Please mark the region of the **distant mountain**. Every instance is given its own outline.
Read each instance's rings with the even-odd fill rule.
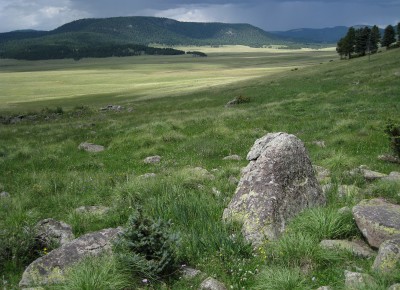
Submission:
[[[39,31],[29,30],[0,33],[0,58],[38,59],[71,57],[71,55],[80,55],[82,51],[85,51],[84,57],[90,56],[90,51],[106,46],[108,54],[114,47],[118,47],[118,51],[127,50],[126,45],[144,45],[159,44],[168,46],[181,45],[238,45],[259,46],[275,44],[293,44],[284,37],[273,34],[248,24],[203,23],[183,22],[165,18],[149,17],[113,17],[115,18],[92,19],[83,19],[74,21],[61,26],[51,31]],[[131,53],[143,53],[143,49]],[[135,49],[130,46],[130,50]]]
[[[336,44],[340,38],[346,35],[347,31],[348,31],[349,27],[343,26],[338,26],[334,27],[317,29],[307,28],[296,29],[285,31],[276,31],[270,32],[276,35],[285,37],[290,39],[294,41],[306,42],[317,43]],[[357,25],[352,27],[356,28],[365,27],[365,25]],[[381,28],[381,33],[383,36],[383,31]]]

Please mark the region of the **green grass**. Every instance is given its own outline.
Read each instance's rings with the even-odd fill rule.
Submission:
[[[197,268],[235,289],[262,287],[258,273],[267,276],[285,277],[286,269],[294,274],[289,282],[308,289],[328,284],[338,288],[343,286],[343,270],[360,268],[368,272],[373,261],[324,252],[316,247],[321,238],[354,237],[354,226],[336,215],[336,209],[345,205],[351,206],[355,201],[340,200],[332,190],[328,208],[306,212],[293,222],[292,230],[272,248],[254,256],[250,246],[244,242],[238,225],[227,225],[222,222],[222,213],[234,193],[236,186],[228,181],[230,177],[239,177],[241,168],[247,164],[244,158],[255,140],[269,132],[283,131],[295,134],[304,141],[314,164],[324,166],[331,170],[333,184],[356,184],[375,196],[382,194],[398,202],[399,185],[368,184],[355,177],[348,177],[344,172],[363,164],[379,172],[400,171],[398,165],[377,160],[377,156],[391,150],[384,130],[387,118],[398,119],[400,108],[400,90],[399,81],[400,51],[393,50],[365,58],[343,61],[327,62],[333,52],[300,52],[276,54],[260,52],[217,52],[205,60],[194,58],[131,58],[98,60],[33,62],[2,61],[0,69],[1,94],[0,99],[1,115],[23,113],[61,106],[64,113],[46,120],[42,118],[9,125],[0,124],[0,189],[10,193],[11,199],[0,199],[0,277],[10,285],[17,285],[24,267],[34,258],[29,256],[33,234],[26,230],[43,218],[54,218],[71,224],[77,236],[99,229],[124,225],[135,206],[140,206],[146,216],[172,221],[174,230],[181,233],[180,262]],[[112,208],[105,218],[76,215],[74,209],[83,205],[104,205]],[[106,151],[96,154],[79,151],[77,146],[84,141],[105,145]],[[187,289],[201,280],[190,282],[172,278],[166,282],[171,289]],[[134,111],[98,112],[98,108],[107,103],[121,104]],[[130,87],[133,75],[139,78],[141,73],[147,89],[137,91]],[[250,102],[227,108],[224,104],[238,96],[250,97]],[[157,154],[163,158],[159,164],[144,164],[143,158]],[[243,156],[243,161],[221,160],[230,153]],[[314,140],[325,140],[326,149],[313,144]],[[157,174],[154,178],[144,179],[141,175],[150,172]],[[87,104],[90,109],[82,110],[73,107]],[[398,278],[391,278],[381,283],[386,286]],[[185,86],[199,79],[200,85]],[[196,167],[203,167],[209,173],[201,173]],[[279,249],[292,255],[281,255]],[[154,289],[163,287],[156,283]],[[159,81],[161,85],[150,84]]]

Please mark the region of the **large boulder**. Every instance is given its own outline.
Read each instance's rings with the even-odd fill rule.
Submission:
[[[92,255],[98,255],[111,250],[111,242],[121,230],[120,228],[110,228],[84,235],[66,244],[59,248],[52,251],[46,255],[41,257],[30,264],[26,269],[19,284],[20,288],[36,286],[49,285],[59,283],[64,280],[64,273],[67,268],[80,261],[85,257]]]
[[[242,230],[244,237],[255,245],[262,243],[264,239],[274,240],[283,232],[288,221],[304,209],[310,207],[325,204],[325,198],[316,179],[312,165],[304,145],[296,136],[285,133],[271,133],[257,140],[246,157],[251,162],[243,170],[235,195],[228,206],[224,211],[223,218],[227,220],[237,221],[243,224]]]
[[[398,205],[389,203],[382,199],[374,199],[370,200],[364,200],[362,201],[352,209],[353,215],[359,229],[372,247],[379,248],[382,242],[400,235],[400,206]]]
[[[372,267],[373,270],[387,273],[392,271],[398,269],[398,265],[400,261],[400,237],[394,239],[385,241],[380,245],[378,254],[376,258]]]
[[[72,227],[66,223],[50,218],[39,221],[36,226],[36,239],[39,243],[41,248],[42,247],[52,248],[54,245],[61,246],[75,239],[75,237],[72,231]]]

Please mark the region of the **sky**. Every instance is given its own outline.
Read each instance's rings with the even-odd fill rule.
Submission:
[[[341,25],[349,26],[354,25],[377,25],[383,27],[389,24],[397,24],[400,20],[400,0],[264,0],[143,0],[27,0],[0,0],[0,32],[23,29],[51,30],[61,25],[77,19],[123,16],[154,16],[171,18],[181,21],[206,22],[249,23],[267,31],[286,30],[300,28],[316,28],[331,27]]]

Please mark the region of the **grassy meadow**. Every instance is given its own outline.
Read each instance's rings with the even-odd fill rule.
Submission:
[[[377,160],[377,156],[391,151],[384,130],[388,118],[400,121],[400,50],[395,50],[349,61],[339,61],[332,51],[236,51],[231,48],[226,51],[207,51],[209,58],[175,57],[147,57],[71,60],[36,62],[0,60],[0,116],[33,112],[41,116],[58,107],[62,107],[63,114],[15,124],[0,124],[0,191],[10,192],[10,198],[0,199],[0,277],[5,289],[15,289],[26,265],[43,252],[33,249],[33,227],[39,220],[52,217],[72,225],[76,236],[100,229],[124,225],[133,211],[139,206],[147,217],[173,221],[173,230],[180,233],[181,243],[177,251],[178,263],[188,265],[220,280],[230,289],[315,289],[326,284],[338,289],[344,288],[344,270],[357,270],[369,273],[373,260],[354,257],[345,252],[331,252],[318,248],[319,241],[326,238],[361,238],[351,217],[339,215],[337,209],[355,204],[364,197],[383,196],[400,203],[400,185],[380,183],[367,184],[357,176],[349,177],[346,171],[364,164],[374,170],[386,173],[400,170],[398,165]],[[241,239],[240,226],[222,223],[222,213],[233,195],[236,185],[228,180],[240,177],[240,169],[247,164],[245,157],[255,140],[270,132],[291,132],[304,141],[314,164],[326,167],[332,171],[333,189],[328,193],[328,207],[306,211],[295,220],[280,240],[268,243],[255,251]],[[115,289],[196,289],[203,280],[199,277],[189,281],[176,275],[144,284],[140,276],[128,275],[125,285],[118,284]],[[90,261],[80,266],[86,269],[71,275],[71,281],[86,279],[84,272],[106,284],[122,272],[110,261],[94,265],[112,265],[112,273],[99,266],[97,276],[88,270],[97,271]],[[105,216],[79,215],[74,210],[81,205],[103,205],[112,208]],[[338,184],[356,185],[368,193],[341,198],[335,193]],[[374,289],[383,289],[400,280],[400,272],[387,277],[373,274],[379,283]],[[99,153],[90,153],[78,150],[78,145],[85,141],[102,145],[107,149]],[[227,108],[224,104],[238,96],[250,97],[250,102]],[[107,104],[118,104],[127,108],[120,112],[100,112],[99,108]],[[143,158],[159,154],[162,158],[160,164],[144,164]],[[222,160],[226,155],[240,154],[242,161]],[[322,149],[312,142],[325,141],[326,147]],[[156,173],[154,178],[142,178],[145,173]],[[104,285],[96,289],[111,289]]]

